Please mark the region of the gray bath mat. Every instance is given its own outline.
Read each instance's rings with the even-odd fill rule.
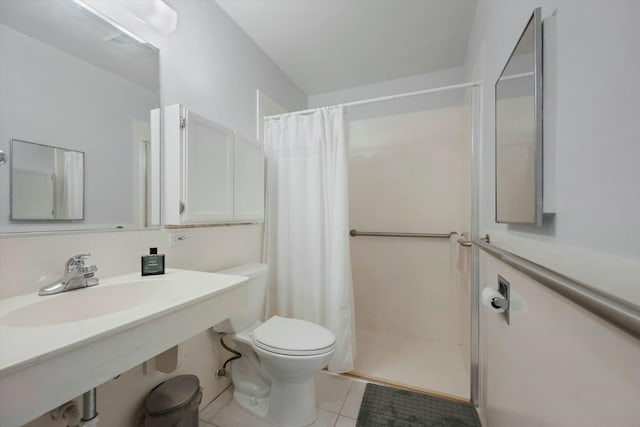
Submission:
[[[368,383],[366,387],[357,421],[356,427],[482,427],[474,406],[470,403],[460,402],[404,390]]]

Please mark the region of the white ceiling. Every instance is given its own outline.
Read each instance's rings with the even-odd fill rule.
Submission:
[[[463,65],[469,35],[477,4],[475,0],[222,0],[215,0],[238,24],[277,64],[303,91],[310,95],[450,68]]]

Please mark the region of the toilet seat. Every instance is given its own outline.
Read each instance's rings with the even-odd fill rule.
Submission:
[[[294,356],[309,356],[327,353],[335,349],[335,335],[327,329],[311,322],[297,319],[283,318],[278,316],[274,316],[266,322],[258,327],[253,331],[252,338],[253,344],[260,349],[273,353]]]

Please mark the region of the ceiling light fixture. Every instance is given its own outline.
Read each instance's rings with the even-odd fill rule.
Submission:
[[[142,44],[146,44],[147,42],[133,33],[106,16],[102,13],[87,4],[81,0],[71,0],[76,4],[86,10],[103,20],[107,22],[119,30],[123,33],[137,41]]]
[[[165,36],[174,31],[177,25],[177,13],[162,0],[138,0],[134,1],[128,0],[116,0],[114,1],[130,12],[136,17],[157,32]]]

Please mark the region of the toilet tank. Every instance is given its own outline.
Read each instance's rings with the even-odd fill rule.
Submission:
[[[248,277],[248,307],[241,312],[213,326],[213,329],[218,332],[231,333],[245,329],[259,321],[264,307],[266,292],[267,276],[268,266],[265,264],[254,263],[252,264],[245,264],[221,271],[216,273],[243,276]]]

